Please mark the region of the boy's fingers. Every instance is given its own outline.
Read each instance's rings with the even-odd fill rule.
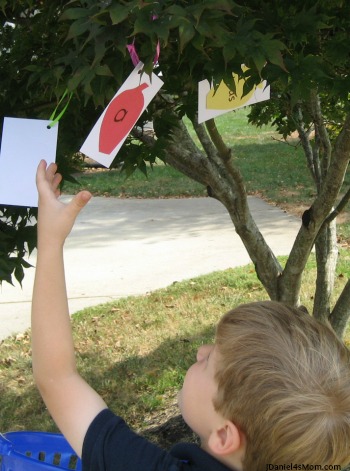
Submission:
[[[59,186],[62,180],[62,175],[57,172],[57,163],[51,163],[48,167],[45,160],[41,160],[39,164],[37,169],[36,180],[37,187],[40,195],[42,194],[50,189],[54,194],[57,198],[60,195]],[[49,184],[49,187],[46,185]]]
[[[57,189],[59,185],[62,180],[62,175],[58,173],[56,173],[53,178],[52,183],[53,188],[56,189]]]
[[[41,160],[38,166],[36,176],[37,183],[38,183],[45,177],[45,173],[47,164],[45,160]]]
[[[57,164],[55,163],[50,163],[47,167],[47,163],[45,160],[41,160],[38,166],[37,171],[37,179],[41,180],[44,179],[48,180],[48,181],[52,182],[55,177],[57,170]]]
[[[38,166],[36,176],[36,180],[37,186],[41,186],[47,182],[48,182],[55,185],[55,178],[62,178],[60,177],[56,177],[57,166],[55,163],[51,163],[48,167],[46,162],[45,160],[41,160]],[[56,186],[57,187],[58,183]]]
[[[46,186],[41,186],[41,183],[45,181],[50,183],[51,188],[54,192],[56,196],[59,196],[59,192],[58,187],[62,179],[62,175],[57,172],[57,163],[51,163],[48,167],[45,160],[41,160],[38,166],[36,178],[38,187],[40,186],[43,191]],[[76,216],[80,211],[88,202],[92,196],[90,192],[84,190],[75,195],[71,201],[68,206],[73,212]]]
[[[75,195],[73,199],[71,200],[70,205],[75,211],[77,213],[86,205],[91,198],[92,196],[90,192],[84,190]]]
[[[55,163],[50,163],[50,164],[47,168],[46,173],[49,180],[49,181],[53,181],[54,178],[56,174],[57,170],[57,164]]]

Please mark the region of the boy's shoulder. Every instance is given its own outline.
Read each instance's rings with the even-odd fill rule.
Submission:
[[[199,471],[232,471],[202,449],[198,445],[190,443],[180,443],[176,445],[169,451],[164,450],[144,438],[130,429],[123,419],[113,413],[108,409],[104,409],[92,422],[85,436],[82,459],[84,464],[84,471],[103,471],[112,469],[116,471],[130,469],[145,469],[155,471],[184,471],[188,470]]]

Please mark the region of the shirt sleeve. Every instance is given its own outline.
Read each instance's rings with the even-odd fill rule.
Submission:
[[[148,441],[131,430],[121,418],[113,414],[109,409],[105,409],[97,415],[91,424],[84,439],[82,457],[83,471],[138,471],[142,470],[157,471],[179,471],[183,469],[183,462],[166,451]]]

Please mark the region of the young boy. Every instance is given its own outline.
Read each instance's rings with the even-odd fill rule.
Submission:
[[[92,196],[87,192],[79,192],[67,206],[58,200],[60,176],[55,165],[41,161],[37,173],[37,184],[39,195],[38,240],[38,255],[32,307],[32,344],[34,377],[48,409],[62,432],[82,459],[84,470],[99,471],[105,470],[124,471],[182,470],[221,471],[235,470],[260,471],[271,469],[339,469],[350,462],[350,354],[329,328],[317,322],[307,314],[275,302],[254,303],[241,306],[226,314],[218,325],[215,344],[201,347],[197,355],[197,362],[188,370],[179,398],[179,406],[184,419],[200,437],[201,447],[193,444],[178,444],[169,452],[162,450],[131,431],[122,419],[113,414],[102,399],[79,375],[76,368],[65,284],[63,257],[63,246],[78,214]]]

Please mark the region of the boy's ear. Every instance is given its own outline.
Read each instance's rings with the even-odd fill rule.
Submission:
[[[243,444],[242,441],[242,435],[237,426],[232,422],[228,420],[225,420],[221,427],[217,429],[213,430],[209,437],[208,444],[211,451],[215,454],[221,456],[229,455],[239,450]]]

